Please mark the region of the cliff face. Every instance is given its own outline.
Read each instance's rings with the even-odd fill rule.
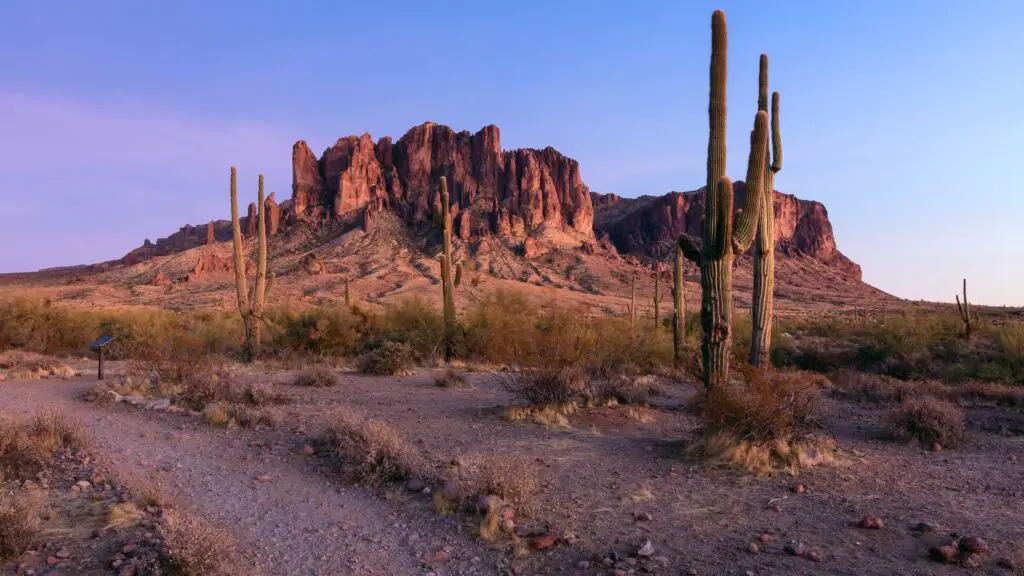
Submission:
[[[300,221],[328,216],[341,219],[355,217],[365,210],[390,209],[412,226],[432,221],[435,206],[439,203],[438,184],[442,176],[447,177],[456,232],[463,238],[493,234],[504,236],[527,236],[543,227],[574,231],[585,238],[593,238],[593,210],[590,193],[582,180],[578,163],[551,148],[502,151],[499,128],[492,125],[472,134],[427,122],[410,130],[396,142],[386,137],[374,142],[369,134],[341,138],[317,159],[304,141],[298,141],[293,148],[293,214],[288,215]]]
[[[684,232],[699,237],[704,209],[704,198],[702,190],[683,193],[672,192],[663,196],[628,199],[612,194],[592,194],[595,211],[595,233],[607,236],[621,252],[650,254],[674,246],[675,239]],[[775,191],[773,195],[775,214],[776,252],[788,256],[806,256],[833,267],[856,279],[861,279],[861,268],[838,251],[826,208],[818,202],[797,199],[793,196]],[[742,206],[746,193],[745,182],[737,181],[734,185],[734,206]]]
[[[499,129],[492,124],[473,134],[428,122],[413,128],[395,142],[388,136],[374,141],[369,134],[341,138],[318,158],[304,141],[295,142],[292,152],[292,198],[278,205],[274,193],[266,199],[267,231],[272,236],[296,223],[332,220],[361,224],[364,230],[372,229],[376,214],[388,209],[411,226],[430,224],[439,208],[439,181],[443,175],[448,181],[455,235],[465,240],[488,236],[508,237],[520,240],[528,257],[544,252],[534,237],[540,232],[562,231],[588,254],[601,247],[625,253],[653,255],[673,246],[680,233],[700,235],[704,196],[698,191],[627,199],[611,194],[591,193],[582,180],[579,164],[552,148],[502,151]],[[860,280],[860,267],[838,251],[826,210],[821,204],[774,192],[777,250],[780,255],[809,257]],[[131,251],[122,261],[127,264],[213,242],[231,240],[230,221],[216,221],[212,225],[186,226],[170,236]],[[240,225],[249,238],[256,233],[256,205],[251,203]],[[746,192],[744,182],[735,183],[736,205],[741,205]]]

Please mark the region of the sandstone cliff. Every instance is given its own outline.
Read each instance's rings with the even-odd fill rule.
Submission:
[[[544,228],[574,233],[582,241],[593,237],[593,210],[590,193],[582,180],[578,163],[551,148],[502,151],[499,128],[490,125],[473,134],[428,122],[410,130],[396,142],[387,137],[374,142],[369,134],[341,138],[318,159],[303,140],[293,146],[293,210],[289,217],[299,221],[328,217],[339,219],[356,218],[365,210],[390,209],[412,226],[430,222],[439,199],[438,184],[442,175],[448,179],[455,230],[462,239],[490,234],[522,238]]]
[[[652,254],[674,247],[675,238],[684,233],[699,236],[704,209],[702,190],[683,193],[672,192],[663,196],[645,196],[634,199],[622,198],[614,194],[592,194],[595,211],[594,228],[599,235],[606,235],[621,252]],[[789,256],[806,256],[837,269],[854,278],[861,279],[861,268],[838,251],[826,208],[818,202],[797,199],[793,196],[774,191],[776,249],[778,253]],[[734,184],[734,206],[742,205],[747,189],[742,180]]]

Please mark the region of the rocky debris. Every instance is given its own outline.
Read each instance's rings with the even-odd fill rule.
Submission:
[[[980,537],[968,536],[970,537],[955,538],[945,545],[929,548],[929,556],[936,562],[947,564],[959,564],[966,568],[978,568],[981,564],[981,557],[989,551],[989,547],[986,541]]]
[[[791,491],[797,494],[801,494],[805,493],[807,489],[805,485],[802,483],[798,483],[792,487]]]
[[[637,550],[637,555],[643,557],[651,557],[654,553],[654,548],[652,543],[650,540],[646,540],[642,546]]]
[[[408,480],[405,485],[406,489],[412,492],[420,492],[426,487],[425,483],[421,479],[413,478]]]
[[[750,543],[748,547],[748,551],[752,554],[759,554],[760,550],[756,543]]]
[[[987,542],[979,537],[972,536],[961,538],[959,542],[959,548],[961,552],[978,553],[985,553],[989,550]]]
[[[806,548],[801,544],[797,542],[793,541],[788,544],[784,546],[784,552],[789,555],[801,557],[805,554]]]
[[[868,513],[865,517],[858,522],[857,527],[864,529],[872,529],[879,530],[884,528],[884,521],[880,518]]]
[[[324,263],[317,254],[311,252],[302,257],[299,262],[300,269],[308,275],[323,275],[326,271]]]
[[[530,546],[536,550],[542,550],[550,548],[557,544],[557,539],[555,535],[551,534],[544,534],[546,535],[537,536],[530,539]]]
[[[939,528],[935,524],[924,522],[920,522],[915,525],[912,528],[913,531],[924,533],[928,533],[937,532]]]
[[[763,543],[769,543],[772,541],[772,537],[770,534],[766,533],[762,533],[759,538],[759,540]]]
[[[635,520],[639,522],[650,522],[654,520],[651,514],[647,512],[640,512],[634,514]]]
[[[166,275],[163,271],[158,271],[154,276],[150,282],[151,285],[156,286],[169,286],[173,284],[171,278]]]

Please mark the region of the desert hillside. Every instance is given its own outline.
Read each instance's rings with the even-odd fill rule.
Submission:
[[[656,264],[670,260],[676,236],[699,233],[703,196],[699,191],[633,199],[591,192],[583,182],[579,163],[551,148],[502,150],[497,126],[487,126],[474,134],[429,122],[413,128],[395,142],[388,136],[375,141],[368,135],[343,137],[317,157],[302,140],[294,144],[292,197],[279,203],[273,194],[265,200],[271,270],[276,274],[273,302],[316,305],[342,301],[347,284],[350,297],[374,306],[415,294],[431,294],[439,289],[438,181],[445,176],[451,184],[456,259],[463,262],[468,281],[456,298],[460,307],[489,291],[502,288],[521,290],[542,301],[579,303],[606,314],[624,313],[632,297],[635,274],[638,309],[653,313]],[[121,259],[98,264],[2,276],[3,291],[19,293],[29,287],[40,296],[92,306],[154,306],[184,309],[231,306],[234,298],[230,254],[230,221],[216,220],[205,224],[184,226],[177,232],[154,243],[148,240]],[[874,309],[894,304],[896,299],[862,282],[860,267],[840,253],[823,205],[775,192],[778,312],[787,314],[839,309]],[[736,275],[737,306],[748,306],[752,280],[749,257],[742,257]],[[255,236],[257,207],[253,202],[240,222],[247,239]],[[687,298],[698,297],[698,270],[687,264]],[[658,294],[666,306],[668,273],[663,271]],[[747,191],[743,182],[735,183],[738,202]]]

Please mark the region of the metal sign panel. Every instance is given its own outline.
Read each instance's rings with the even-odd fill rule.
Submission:
[[[106,345],[115,340],[115,337],[107,335],[100,337],[90,344],[90,348],[95,350],[101,348]]]

